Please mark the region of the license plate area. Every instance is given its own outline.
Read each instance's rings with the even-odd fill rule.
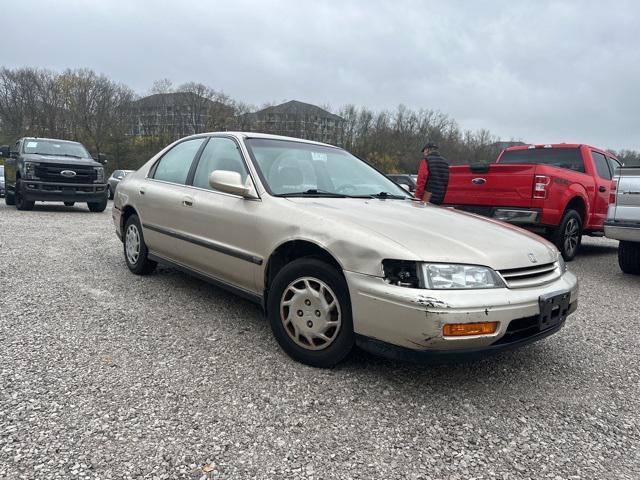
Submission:
[[[565,321],[566,318],[569,312],[570,304],[570,292],[566,291],[567,292],[556,292],[545,295],[539,297],[540,312],[538,322],[540,330],[544,330],[555,326]]]

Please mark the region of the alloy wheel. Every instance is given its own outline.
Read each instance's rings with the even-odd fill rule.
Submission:
[[[575,218],[571,218],[567,223],[565,227],[564,238],[564,243],[565,251],[567,255],[572,256],[577,248],[580,238],[580,228],[578,222]]]

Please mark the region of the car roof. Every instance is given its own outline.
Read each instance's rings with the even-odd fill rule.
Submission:
[[[49,141],[65,143],[79,144],[82,145],[80,142],[68,140],[51,138],[41,137],[23,137],[23,140],[38,140]]]
[[[259,139],[267,139],[289,141],[309,144],[340,149],[337,146],[325,143],[304,139],[292,137],[277,135],[255,132],[231,131],[216,131],[214,132],[209,132],[193,135],[191,136],[196,137],[204,135],[228,135],[233,136],[239,139],[248,139],[252,138]]]

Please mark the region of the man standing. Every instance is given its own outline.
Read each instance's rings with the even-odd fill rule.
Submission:
[[[423,158],[420,163],[416,188],[415,197],[420,200],[438,205],[443,203],[447,190],[449,179],[449,162],[439,153],[437,144],[429,142],[423,148]]]

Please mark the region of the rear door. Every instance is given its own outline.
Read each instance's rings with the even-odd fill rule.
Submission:
[[[145,241],[150,251],[170,260],[179,262],[183,257],[179,249],[177,238],[185,231],[185,220],[183,213],[190,197],[186,187],[186,183],[195,158],[205,141],[205,137],[184,140],[175,145],[160,158],[151,169],[147,178],[141,182],[135,195],[137,196],[136,205],[141,218]]]
[[[609,162],[606,156],[602,153],[591,150],[591,155],[593,160],[593,164],[595,168],[594,176],[595,184],[595,195],[593,213],[593,221],[592,225],[597,228],[602,227],[607,215],[610,194],[612,182],[612,174]]]

